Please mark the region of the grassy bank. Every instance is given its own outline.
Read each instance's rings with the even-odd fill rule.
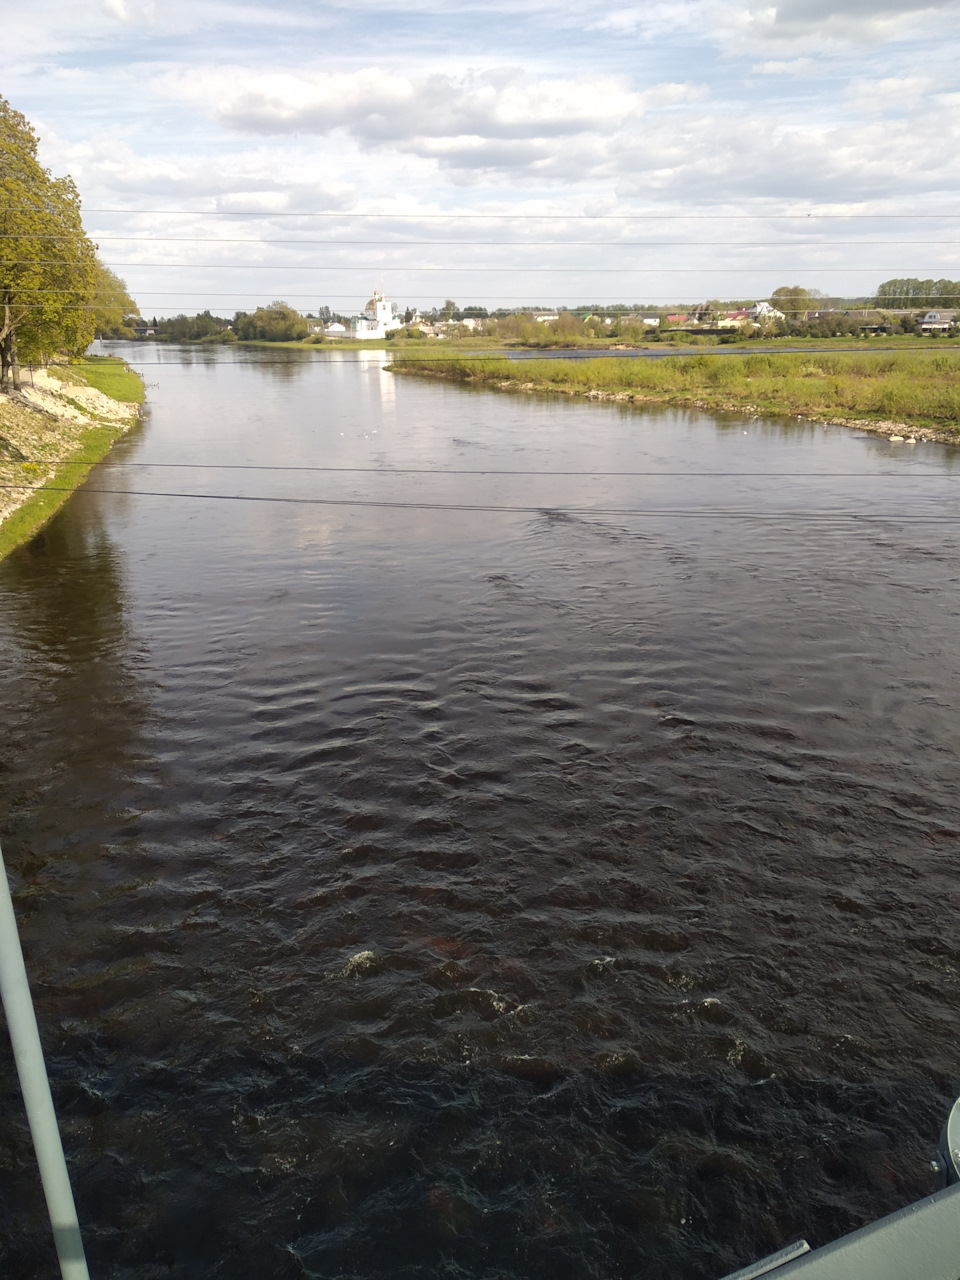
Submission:
[[[0,559],[30,539],[57,511],[120,437],[137,421],[137,407],[144,399],[143,381],[121,361],[111,358],[95,358],[35,374],[33,387],[26,377],[23,400],[0,396],[0,486]]]
[[[861,352],[701,354],[660,359],[526,360],[521,364],[504,359],[399,359],[391,367],[395,372],[446,379],[511,391],[543,391],[636,403],[653,402],[706,409],[739,411],[773,416],[798,415],[816,420],[867,426],[889,435],[905,429],[919,437],[960,443],[960,351]]]
[[[143,403],[145,394],[143,381],[125,362],[117,357],[101,356],[88,356],[75,363],[55,366],[48,371],[64,383],[92,387],[115,401],[139,405]]]

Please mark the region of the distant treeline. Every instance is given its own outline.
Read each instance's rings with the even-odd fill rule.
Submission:
[[[209,310],[193,316],[182,314],[158,321],[155,317],[149,324],[144,324],[140,327],[152,329],[155,335],[173,341],[236,341],[236,336],[232,329],[232,320],[212,315]]]
[[[711,324],[737,304],[711,300],[676,316],[662,306],[597,305],[594,309],[557,307],[549,316],[541,308],[487,309],[475,305],[460,307],[450,299],[443,306],[421,314],[423,323],[447,325],[446,335],[470,337],[475,331],[506,343],[548,347],[614,339],[631,343],[699,339],[696,329],[705,324],[704,341]],[[720,342],[748,341],[756,337],[854,337],[865,331],[918,332],[918,314],[934,306],[960,311],[960,281],[905,278],[882,282],[873,299],[828,298],[817,291],[796,286],[775,289],[770,300],[785,318],[764,322],[758,332],[747,320],[737,329],[719,334]],[[349,332],[351,320],[321,306],[316,317],[302,314],[280,299],[252,312],[239,311],[229,318],[206,312],[138,323],[140,336],[150,331],[163,340],[178,342],[268,341],[272,342],[325,341],[320,327],[338,320]],[[397,316],[394,335],[398,340],[422,337],[410,310]],[[450,332],[449,326],[471,320],[480,326],[478,330]],[[882,314],[867,318],[862,314],[865,303]],[[914,311],[917,315],[883,316],[883,311]],[[644,316],[660,321],[656,327],[644,323]],[[128,335],[130,320],[116,336]]]
[[[170,341],[231,342],[239,340],[254,340],[283,342],[304,340],[310,334],[310,318],[302,315],[283,301],[276,301],[251,313],[239,311],[231,318],[215,316],[208,310],[193,316],[182,314],[166,319],[153,321],[148,327],[153,329],[156,336]]]
[[[879,308],[894,308],[899,309],[941,307],[953,310],[960,308],[960,281],[907,278],[886,280],[878,288],[874,304]]]

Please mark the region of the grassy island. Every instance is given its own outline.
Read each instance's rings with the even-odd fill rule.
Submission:
[[[121,360],[111,357],[88,357],[78,361],[23,375],[22,394],[0,396],[0,558],[28,540],[49,520],[87,476],[91,468],[105,456],[114,442],[136,423],[144,396],[143,381]]]
[[[907,433],[917,438],[960,444],[960,350],[880,352],[876,351],[677,355],[659,357],[511,361],[503,358],[402,358],[387,366],[396,373],[442,379],[511,392],[544,392],[637,404],[652,403],[776,416],[802,416],[813,420],[855,426],[890,436]]]

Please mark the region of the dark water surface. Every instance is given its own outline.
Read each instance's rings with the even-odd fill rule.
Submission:
[[[489,1280],[707,1280],[802,1235],[818,1244],[932,1190],[927,1159],[960,1080],[958,882],[959,453],[820,427],[470,392],[382,373],[377,352],[296,358],[136,348],[133,359],[152,360],[149,417],[110,461],[202,463],[198,470],[103,466],[39,538],[0,564],[0,825],[94,1277],[121,1280],[452,1277]],[[55,1264],[6,1039],[0,1040],[0,1271],[11,1280],[52,1275]],[[528,507],[512,512],[206,501],[122,493],[129,490]],[[646,476],[391,475],[396,468],[670,472]],[[226,463],[374,468],[374,472],[223,471]],[[561,515],[572,504],[647,513]]]

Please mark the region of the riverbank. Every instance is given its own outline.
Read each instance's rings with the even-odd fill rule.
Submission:
[[[508,392],[564,394],[628,404],[660,403],[689,408],[771,416],[799,416],[815,421],[850,426],[894,438],[898,436],[960,444],[960,353],[943,351],[898,352],[690,355],[663,359],[525,360],[521,366],[511,360],[431,359],[399,359],[387,367],[396,373],[449,380]]]
[[[117,439],[131,429],[138,420],[144,396],[143,381],[120,359],[92,357],[77,363],[24,374],[24,387],[18,396],[0,396],[0,559],[28,540],[53,516]]]
[[[629,340],[611,335],[593,338],[582,336],[547,336],[533,340],[507,339],[475,332],[449,335],[442,338],[402,339],[363,339],[312,336],[303,340],[275,341],[263,339],[232,340],[227,342],[204,339],[173,340],[154,336],[142,340],[194,347],[222,346],[280,348],[299,350],[384,350],[397,353],[398,357],[462,350],[475,350],[507,352],[515,350],[562,351],[572,350],[673,352],[678,349],[729,350],[735,346],[745,353],[774,346],[789,349],[800,349],[862,352],[876,346],[884,350],[919,349],[927,351],[960,349],[960,338],[949,338],[943,335],[910,333],[851,336],[846,335],[810,337],[790,333],[781,337],[760,333],[749,336],[699,332],[677,329]]]

